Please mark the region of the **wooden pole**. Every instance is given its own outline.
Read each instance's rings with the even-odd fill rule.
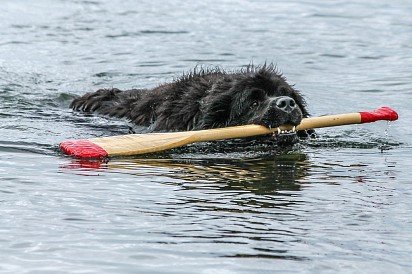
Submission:
[[[60,144],[60,147],[66,154],[81,158],[99,158],[111,156],[126,156],[156,152],[174,148],[197,142],[211,141],[235,138],[242,138],[276,133],[283,130],[291,130],[294,126],[286,125],[270,129],[260,125],[246,125],[241,126],[204,130],[179,132],[140,134],[133,134],[107,137],[65,141]],[[395,120],[399,117],[395,111],[387,107],[384,107],[371,112],[364,112],[341,114],[307,118],[302,119],[302,122],[296,128],[296,130],[301,130],[372,122],[380,120]]]

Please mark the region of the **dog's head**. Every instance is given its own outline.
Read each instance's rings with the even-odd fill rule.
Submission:
[[[285,78],[280,74],[276,70],[273,66],[264,66],[260,68],[248,68],[243,72],[235,74],[221,82],[216,84],[207,99],[204,110],[204,122],[207,128],[254,124],[264,125],[269,128],[274,128],[286,124],[297,125],[301,122],[302,118],[308,116],[304,100],[297,90],[287,83]],[[283,134],[276,137],[280,141],[288,143],[293,143],[297,140],[295,132]]]

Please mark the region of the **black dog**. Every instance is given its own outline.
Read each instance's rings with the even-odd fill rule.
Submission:
[[[70,108],[87,112],[94,112],[120,118],[125,117],[137,125],[147,127],[152,131],[177,131],[206,129],[249,124],[258,124],[273,128],[285,124],[298,125],[303,117],[309,117],[301,94],[287,83],[285,78],[279,73],[273,65],[264,65],[259,67],[250,66],[239,71],[229,73],[219,69],[204,69],[196,70],[171,83],[161,85],[152,89],[135,89],[122,91],[118,89],[101,89],[92,93],[88,93],[72,102]],[[295,132],[289,132],[286,139],[290,142],[294,142],[296,138]],[[307,132],[298,132],[298,136],[305,136]]]

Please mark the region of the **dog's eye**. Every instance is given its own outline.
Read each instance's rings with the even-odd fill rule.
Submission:
[[[288,89],[285,87],[280,87],[279,90],[280,95],[288,95]]]
[[[254,101],[251,105],[251,108],[254,108],[258,107],[259,103],[258,101]]]

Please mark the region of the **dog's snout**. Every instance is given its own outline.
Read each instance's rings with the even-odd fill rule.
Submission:
[[[294,99],[290,97],[286,96],[282,96],[278,97],[271,103],[275,105],[273,106],[287,113],[291,113],[297,106],[297,105]]]

